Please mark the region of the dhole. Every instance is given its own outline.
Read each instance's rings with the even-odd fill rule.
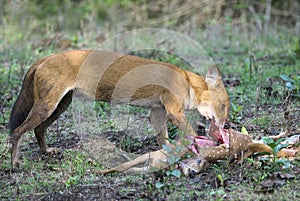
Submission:
[[[221,129],[227,119],[229,103],[228,96],[223,84],[219,70],[215,67],[211,67],[204,78],[188,71],[183,70],[171,64],[113,52],[88,50],[75,50],[42,58],[36,61],[28,71],[24,79],[21,91],[12,109],[9,123],[12,147],[11,152],[11,159],[12,167],[16,166],[21,136],[27,132],[33,130],[40,148],[43,153],[51,152],[53,149],[47,147],[45,140],[46,130],[70,104],[75,89],[96,100],[101,100],[113,103],[123,103],[151,108],[150,120],[155,130],[158,134],[159,143],[165,143],[168,136],[166,125],[168,119],[187,135],[192,136],[196,134],[186,119],[184,113],[185,109],[197,109],[201,114],[215,123]]]

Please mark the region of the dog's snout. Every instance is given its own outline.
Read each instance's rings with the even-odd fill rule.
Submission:
[[[229,129],[231,126],[229,122],[225,122],[224,127],[224,129]]]

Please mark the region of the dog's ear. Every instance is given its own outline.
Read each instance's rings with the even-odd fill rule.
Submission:
[[[218,82],[221,78],[222,79],[221,75],[218,68],[215,66],[211,66],[213,67],[210,67],[206,75],[206,77],[205,81],[209,84],[215,86]]]

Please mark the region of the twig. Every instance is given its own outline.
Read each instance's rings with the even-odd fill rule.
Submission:
[[[288,130],[284,131],[277,135],[273,136],[269,136],[269,138],[277,140],[281,138],[287,137],[291,136],[295,134],[299,134],[300,133],[300,129],[297,129],[297,130],[289,132]]]
[[[120,154],[129,161],[133,160],[132,159],[128,157],[125,153]]]
[[[286,136],[288,132],[286,131],[281,132],[280,134],[273,136],[269,136],[269,138],[277,140],[281,138],[286,137]]]
[[[270,18],[271,8],[271,4],[272,0],[267,0],[266,3],[266,7],[264,19],[265,20],[264,25],[264,30],[267,31],[268,27],[269,20]]]
[[[262,30],[262,23],[257,14],[255,10],[252,5],[249,5],[248,10],[249,8],[249,10],[253,15],[255,22],[259,30]]]
[[[251,53],[249,59],[250,64],[249,65],[250,79],[251,81],[252,77],[252,69],[254,69],[254,73],[257,74],[257,68],[256,61],[255,57],[253,53]]]
[[[256,107],[256,111],[258,114],[260,104],[261,90],[261,79],[259,79],[259,82],[256,88],[256,104],[255,109]]]

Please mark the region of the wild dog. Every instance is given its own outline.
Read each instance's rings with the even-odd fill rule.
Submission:
[[[45,57],[36,61],[29,69],[24,79],[21,91],[12,108],[9,125],[10,129],[10,137],[12,145],[11,152],[11,160],[12,168],[17,164],[19,148],[22,135],[27,132],[34,130],[38,144],[42,152],[49,153],[55,149],[48,147],[45,140],[46,130],[71,103],[74,90],[81,92],[87,96],[99,101],[105,101],[117,104],[127,104],[141,106],[151,109],[150,119],[155,130],[158,134],[158,139],[161,144],[165,144],[168,136],[166,122],[170,121],[188,136],[196,136],[195,132],[187,120],[184,113],[185,109],[197,109],[205,118],[215,121],[221,131],[228,115],[229,102],[227,93],[222,81],[221,75],[217,67],[213,66],[208,71],[205,78],[171,64],[114,52],[89,50],[75,50]]]

